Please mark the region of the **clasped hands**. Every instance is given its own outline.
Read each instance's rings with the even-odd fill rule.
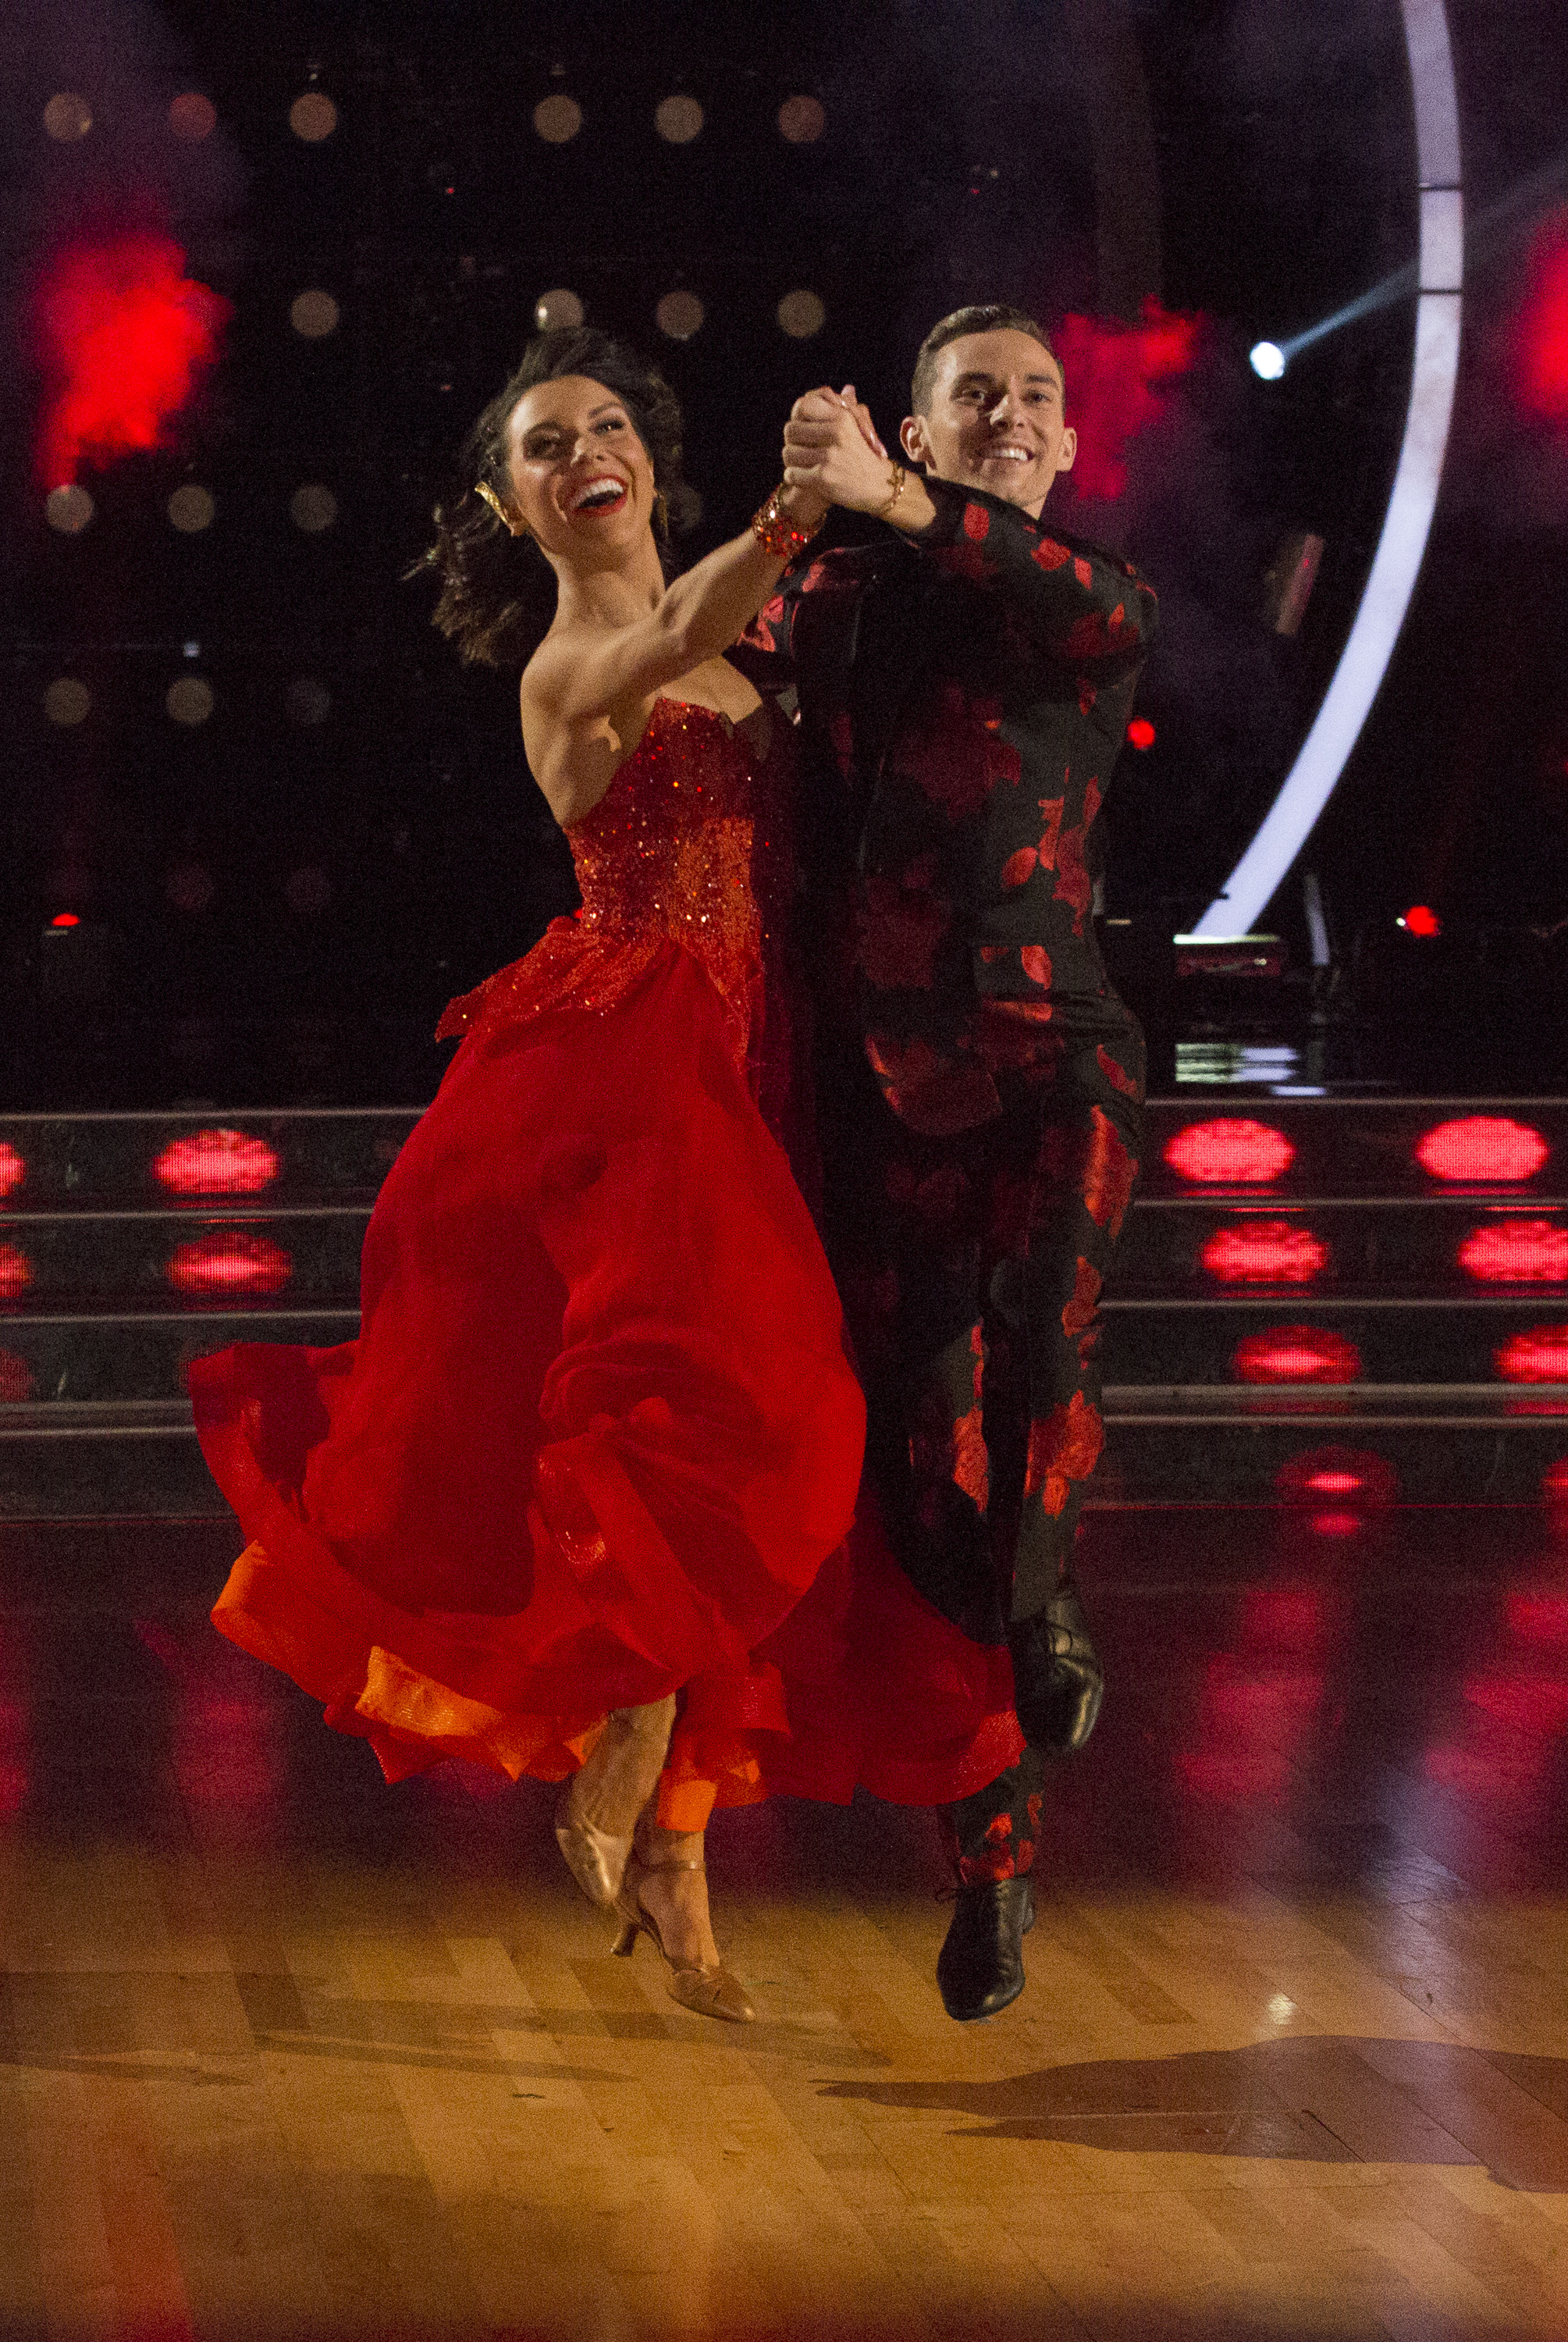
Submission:
[[[850,383],[838,392],[825,386],[809,392],[795,402],[784,434],[784,483],[829,504],[873,515],[885,511],[893,496],[898,467],[877,434],[869,411]]]

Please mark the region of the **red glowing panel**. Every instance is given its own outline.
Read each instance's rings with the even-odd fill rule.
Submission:
[[[1568,1325],[1539,1326],[1513,1334],[1496,1353],[1495,1365],[1498,1376],[1516,1383],[1568,1382]]]
[[[1079,433],[1079,452],[1071,480],[1080,501],[1108,501],[1120,497],[1126,490],[1130,444],[1164,415],[1172,385],[1193,364],[1201,320],[1196,316],[1164,312],[1154,299],[1145,299],[1138,324],[1074,314],[1065,316],[1053,339],[1070,388],[1071,414]]]
[[[75,480],[85,458],[101,463],[165,444],[169,425],[189,400],[203,373],[214,364],[230,305],[206,286],[185,276],[182,248],[166,236],[138,233],[101,244],[74,245],[55,255],[36,290],[40,353],[47,390],[36,449],[40,483],[49,490]]]
[[[1432,1176],[1442,1180],[1476,1184],[1521,1181],[1534,1176],[1547,1159],[1550,1150],[1542,1134],[1536,1128],[1503,1117],[1473,1116],[1456,1118],[1435,1126],[1423,1136],[1415,1149],[1416,1161]]]
[[[0,1350],[0,1403],[26,1401],[34,1395],[35,1382],[32,1367],[26,1360],[6,1350]]]
[[[1283,1130],[1244,1117],[1225,1117],[1185,1126],[1165,1145],[1164,1160],[1182,1177],[1193,1183],[1270,1184],[1286,1172],[1294,1158],[1294,1147]]]
[[[62,913],[54,916],[51,921],[52,927],[58,929],[67,929],[80,925],[79,915]]]
[[[1442,922],[1437,914],[1428,906],[1419,905],[1409,908],[1398,923],[1410,933],[1420,937],[1435,937],[1442,933]]]
[[[1309,1284],[1328,1266],[1329,1247],[1307,1228],[1281,1218],[1253,1220],[1215,1231],[1204,1242],[1200,1258],[1206,1272],[1222,1283]]]
[[[1460,1246],[1459,1260],[1469,1275],[1479,1281],[1507,1283],[1568,1283],[1568,1227],[1543,1219],[1509,1219],[1473,1229]]]
[[[268,1186],[280,1172],[280,1159],[275,1148],[258,1137],[230,1128],[212,1128],[175,1139],[164,1149],[153,1166],[155,1177],[167,1190],[183,1195],[257,1193]]]
[[[1137,751],[1143,752],[1152,748],[1155,742],[1156,735],[1154,725],[1146,718],[1138,717],[1132,720],[1126,726],[1126,737],[1131,746]]]
[[[1276,1476],[1276,1486],[1284,1498],[1307,1504],[1382,1505],[1393,1502],[1398,1494],[1398,1476],[1390,1462],[1375,1452],[1334,1446],[1302,1451],[1286,1461]]]
[[[1519,1731],[1531,1735],[1557,1734],[1568,1721],[1568,1684],[1556,1677],[1523,1673],[1473,1677],[1463,1686],[1465,1699],[1486,1715]]]
[[[1361,1356],[1353,1344],[1331,1331],[1305,1326],[1273,1327],[1244,1338],[1237,1346],[1232,1366],[1238,1379],[1253,1384],[1294,1383],[1347,1384],[1360,1377]]]
[[[1568,225],[1560,215],[1538,237],[1532,256],[1530,289],[1518,325],[1519,387],[1525,406],[1547,421],[1568,422]]]
[[[33,1280],[33,1266],[26,1256],[19,1248],[8,1244],[0,1244],[0,1298],[13,1297],[20,1295]]]
[[[25,1173],[25,1161],[15,1149],[6,1142],[0,1140],[0,1199],[5,1199],[22,1181]]]
[[[1275,1585],[1249,1587],[1242,1596],[1239,1636],[1243,1646],[1253,1653],[1261,1650],[1318,1653],[1326,1628],[1323,1591],[1311,1586]]]
[[[1549,1592],[1518,1592],[1508,1596],[1504,1609],[1510,1631],[1523,1640],[1557,1646],[1568,1643],[1568,1596]]]
[[[165,1270],[170,1283],[180,1292],[198,1296],[275,1292],[287,1283],[293,1273],[292,1256],[266,1237],[241,1232],[225,1231],[184,1243],[176,1248]]]

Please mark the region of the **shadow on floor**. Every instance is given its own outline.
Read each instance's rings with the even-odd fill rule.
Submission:
[[[1485,2051],[1450,2043],[1291,2035],[1229,2051],[1198,2051],[1159,2059],[1107,2060],[1064,2065],[988,2083],[884,2084],[849,2080],[824,2085],[824,2097],[969,2117],[985,2125],[981,2137],[1064,2142],[1114,2151],[1167,2152],[1313,2161],[1480,2166],[1500,2185],[1525,2191],[1568,2192],[1568,2058]]]

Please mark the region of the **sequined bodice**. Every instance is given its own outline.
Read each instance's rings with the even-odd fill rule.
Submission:
[[[604,1011],[624,997],[659,951],[674,943],[701,963],[722,999],[734,1053],[765,1113],[787,1086],[787,1020],[778,973],[791,869],[784,771],[788,734],[776,734],[761,761],[744,734],[711,708],[659,697],[643,738],[591,813],[567,830],[583,902],[576,919],[556,921],[534,952],[449,1006],[437,1032],[443,1036],[494,1031],[550,1006]]]
[[[712,708],[657,698],[643,739],[593,810],[567,832],[583,901],[583,924],[628,939],[655,935],[679,944],[701,960],[727,1002],[752,990],[762,976],[764,936],[779,907],[773,902],[776,853],[757,767],[744,736]]]

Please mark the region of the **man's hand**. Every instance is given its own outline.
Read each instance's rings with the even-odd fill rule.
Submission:
[[[864,404],[857,399],[853,384],[838,393],[823,386],[796,401],[784,435],[784,482],[810,489],[849,509],[875,513],[887,504],[893,485],[893,466]]]
[[[933,522],[936,510],[917,475],[904,475],[903,488],[894,495],[901,471],[877,435],[868,409],[857,397],[853,384],[837,392],[825,387],[808,393],[796,403],[784,433],[784,481],[816,492],[835,505],[883,517],[907,534],[919,534]]]

